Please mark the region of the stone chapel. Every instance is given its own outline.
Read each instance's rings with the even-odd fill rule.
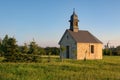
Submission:
[[[74,10],[73,13],[70,18],[69,23],[70,21],[70,28],[66,30],[59,42],[60,48],[61,48],[60,55],[61,58],[75,59],[79,60],[88,59],[102,59],[102,42],[89,32],[90,31],[84,30],[79,30],[78,23],[79,22],[78,17],[75,12]],[[61,49],[64,48],[64,50]]]

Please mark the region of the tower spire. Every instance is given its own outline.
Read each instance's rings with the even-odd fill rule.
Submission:
[[[75,8],[73,8],[73,14],[75,14]]]
[[[70,30],[74,32],[78,32],[79,30],[78,25],[78,21],[79,23],[78,17],[75,12],[75,8],[73,8],[73,14],[71,16],[70,21],[69,19],[70,25]]]

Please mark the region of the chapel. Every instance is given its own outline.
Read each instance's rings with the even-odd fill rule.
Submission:
[[[78,18],[77,14],[75,12],[74,10],[73,13],[70,18],[69,23],[70,21],[70,27],[68,30],[67,28],[59,42],[60,48],[61,48],[60,53],[60,57],[63,58],[74,59],[78,60],[89,59],[102,59],[102,42],[91,33],[89,31],[85,30],[80,30],[78,24],[79,21]],[[63,48],[65,49],[62,49]]]

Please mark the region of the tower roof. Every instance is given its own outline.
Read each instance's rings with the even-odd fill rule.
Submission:
[[[71,20],[78,19],[78,17],[76,13],[75,12],[74,10],[73,13],[71,16]]]
[[[78,21],[79,23],[78,17],[75,12],[74,10],[73,13],[70,18],[69,23],[70,21],[70,30],[74,32],[78,32],[79,28],[78,27]]]

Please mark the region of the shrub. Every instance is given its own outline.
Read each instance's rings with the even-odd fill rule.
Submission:
[[[30,55],[26,54],[14,54],[10,56],[9,56],[2,61],[7,62],[37,62],[39,57],[38,55],[28,54]]]

